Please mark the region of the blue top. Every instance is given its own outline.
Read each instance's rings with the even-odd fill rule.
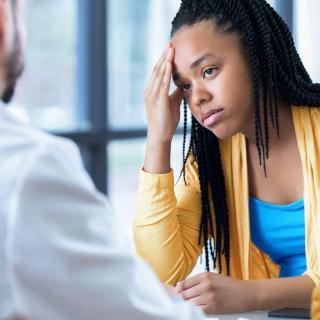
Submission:
[[[261,250],[265,253],[269,255],[274,262],[280,265],[280,277],[289,277],[302,275],[306,270],[305,241],[304,203],[303,199],[297,201],[290,204],[281,205],[264,202],[250,196],[249,202],[250,206],[250,226],[252,242]]]

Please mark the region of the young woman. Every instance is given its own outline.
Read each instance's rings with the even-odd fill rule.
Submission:
[[[313,84],[297,53],[289,30],[277,13],[263,0],[182,0],[181,6],[172,24],[172,40],[155,67],[145,92],[145,101],[148,124],[148,132],[145,160],[141,175],[137,214],[134,228],[137,250],[154,268],[163,282],[174,285],[182,297],[198,305],[207,313],[237,312],[286,307],[310,307],[312,288],[320,283],[320,111],[320,84]],[[192,115],[190,147],[185,157],[183,175],[175,189],[170,164],[170,150],[172,138],[179,121],[181,100],[184,102],[184,124],[187,131],[186,106],[190,108]],[[207,272],[215,268],[219,273],[208,272],[184,280],[192,270],[204,247]],[[169,97],[171,75],[177,87],[174,93]],[[214,264],[210,270],[210,256]]]

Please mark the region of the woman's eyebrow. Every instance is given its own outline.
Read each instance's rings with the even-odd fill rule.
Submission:
[[[199,58],[192,63],[191,62],[190,68],[192,68],[192,69],[197,67],[198,66],[204,61],[209,58],[215,57],[216,56],[211,53],[206,53],[204,54]]]
[[[193,69],[197,67],[204,61],[209,58],[215,57],[215,55],[211,53],[206,53],[199,57],[198,59],[191,63],[190,68]],[[174,72],[176,73],[173,73],[173,81],[175,81],[179,80],[180,76],[178,72]]]

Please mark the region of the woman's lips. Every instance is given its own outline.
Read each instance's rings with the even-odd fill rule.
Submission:
[[[223,111],[223,109],[214,109],[216,110],[211,110],[205,113],[204,114],[202,117],[202,121],[204,126],[207,127],[209,127],[213,125],[217,122],[218,122],[221,117],[221,115]]]

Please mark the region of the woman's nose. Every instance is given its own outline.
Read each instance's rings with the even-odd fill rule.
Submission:
[[[212,93],[202,84],[194,84],[192,89],[192,104],[195,105],[200,106],[210,101],[213,97]]]

